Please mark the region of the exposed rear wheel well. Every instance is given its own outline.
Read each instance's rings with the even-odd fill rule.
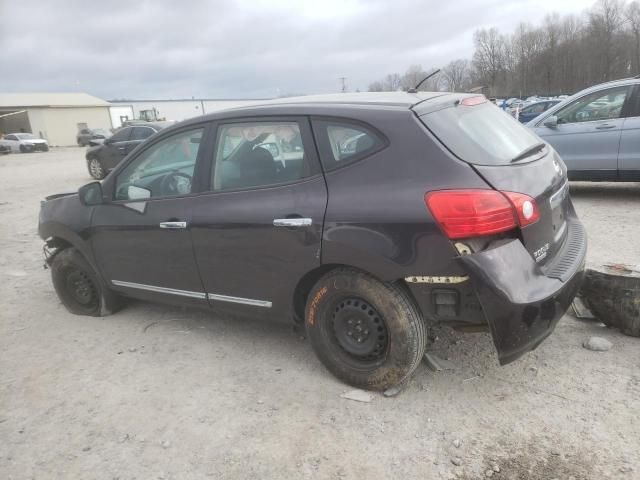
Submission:
[[[339,264],[325,264],[307,273],[298,283],[294,292],[293,301],[294,322],[299,323],[304,323],[305,310],[307,298],[313,287],[324,275],[333,270],[341,268],[346,268],[362,272],[377,278],[378,277],[366,271],[349,265]],[[411,300],[415,302],[413,295],[404,280],[397,280],[397,285],[404,290]],[[379,277],[378,280],[383,281]]]

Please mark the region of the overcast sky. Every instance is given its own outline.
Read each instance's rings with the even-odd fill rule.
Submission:
[[[512,31],[519,21],[540,22],[548,12],[579,13],[593,4],[593,0],[294,0],[208,1],[182,0],[127,1],[0,0],[0,92],[83,91],[105,99],[124,98],[262,98],[290,94],[338,92],[341,76],[347,77],[348,90],[366,90],[369,83],[391,72],[403,73],[410,64],[420,64],[426,69],[442,65],[453,59],[471,57],[473,30],[494,25],[504,32]]]

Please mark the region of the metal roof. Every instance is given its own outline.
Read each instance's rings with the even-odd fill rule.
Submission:
[[[84,93],[0,93],[0,108],[15,107],[94,107],[98,106],[103,107],[107,107],[111,104],[103,100]]]

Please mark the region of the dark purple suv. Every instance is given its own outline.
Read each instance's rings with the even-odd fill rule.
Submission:
[[[552,331],[580,287],[586,252],[586,235],[569,198],[565,165],[552,148],[481,96],[444,93],[345,94],[291,99],[202,116],[165,129],[135,148],[104,181],[87,184],[76,194],[53,195],[42,203],[39,228],[56,291],[70,313],[102,316],[117,310],[126,296],[203,307],[215,314],[226,312],[304,323],[313,348],[329,370],[346,382],[363,388],[384,389],[407,380],[424,355],[429,327],[438,323],[491,331],[500,363],[511,362],[543,341]]]

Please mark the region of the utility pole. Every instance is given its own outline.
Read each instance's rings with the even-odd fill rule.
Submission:
[[[347,91],[346,81],[347,77],[339,77],[339,79],[341,82],[341,92],[344,93]]]

